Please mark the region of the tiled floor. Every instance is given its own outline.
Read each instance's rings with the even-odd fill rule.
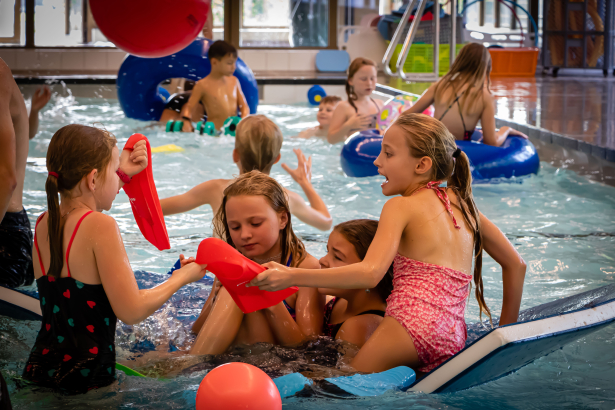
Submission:
[[[598,77],[581,78],[577,77],[562,77],[556,78],[539,76],[535,78],[492,78],[492,91],[497,98],[496,117],[538,127],[594,145],[615,150],[615,79]],[[411,92],[420,93],[429,85],[425,83],[402,84],[397,80],[393,80],[389,85]]]

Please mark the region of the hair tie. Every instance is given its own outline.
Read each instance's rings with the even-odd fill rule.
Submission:
[[[48,172],[48,175],[53,176],[57,179],[59,179],[59,177],[58,173],[54,172]]]
[[[453,151],[452,157],[456,159],[457,159],[462,151],[461,150],[458,146],[454,152]]]

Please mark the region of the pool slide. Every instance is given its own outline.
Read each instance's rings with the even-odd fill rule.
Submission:
[[[283,376],[274,380],[283,397],[289,397],[299,392],[303,395],[319,390],[338,395],[375,396],[390,390],[417,391],[428,393],[450,393],[470,388],[505,376],[524,366],[604,327],[615,322],[615,284],[602,287],[531,308],[521,312],[517,323],[491,329],[480,323],[469,325],[466,346],[463,350],[417,381],[412,369],[400,367],[376,374],[331,378],[316,382],[312,381],[297,373]],[[37,292],[16,290],[0,287],[0,314],[20,320],[41,320],[41,311]]]

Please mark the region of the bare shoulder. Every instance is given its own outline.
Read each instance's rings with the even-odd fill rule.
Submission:
[[[351,112],[354,113],[354,109],[350,104],[348,101],[341,101],[337,106],[334,111],[334,113],[338,112],[346,114]]]
[[[303,198],[297,193],[288,189],[284,188],[285,193],[286,193],[289,200],[290,201],[294,202],[296,201],[300,201],[304,202]]]
[[[89,231],[96,232],[97,236],[101,236],[106,237],[105,235],[113,232],[118,232],[119,228],[115,219],[112,217],[101,212],[93,212],[83,219],[81,227],[85,228]]]
[[[320,264],[318,260],[315,257],[308,253],[306,253],[306,257],[305,258],[298,266],[298,268],[309,269],[320,269]]]

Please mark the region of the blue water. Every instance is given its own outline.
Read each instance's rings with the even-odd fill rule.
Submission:
[[[615,282],[615,188],[589,181],[570,171],[555,168],[543,162],[539,175],[528,178],[519,183],[475,186],[474,193],[479,209],[495,222],[515,245],[528,265],[522,309]],[[18,409],[78,409],[87,406],[98,409],[193,409],[196,390],[205,370],[181,375],[181,369],[200,363],[204,359],[183,354],[193,339],[187,326],[199,311],[211,288],[206,281],[185,287],[166,305],[149,319],[137,326],[118,325],[118,360],[133,366],[151,376],[166,376],[165,381],[120,376],[117,383],[82,396],[66,397],[30,388],[17,389],[14,378],[20,374],[40,326],[39,322],[24,322],[0,317],[0,368],[8,380],[14,407]],[[537,361],[507,377],[463,392],[441,395],[392,393],[377,398],[345,400],[326,398],[292,398],[284,401],[284,407],[290,409],[325,408],[345,409],[444,408],[614,408],[615,360],[615,326],[610,326]],[[134,131],[145,134],[153,146],[175,144],[184,148],[185,152],[153,155],[154,174],[160,198],[178,194],[205,180],[236,175],[238,171],[231,159],[234,139],[164,133],[163,126],[126,119],[116,100],[99,98],[109,92],[103,87],[92,93],[96,98],[74,98],[72,90],[55,86],[53,99],[42,113],[39,135],[31,143],[25,183],[24,204],[32,223],[46,207],[44,185],[46,177],[45,156],[51,136],[61,126],[72,123],[101,123],[118,138],[120,147]],[[300,140],[289,138],[305,127],[314,125],[315,109],[304,105],[264,105],[258,111],[273,119],[282,129],[285,139],[282,149],[282,162],[297,165],[292,148],[300,148],[313,157],[313,183],[329,207],[335,223],[356,218],[377,218],[386,199],[380,191],[381,177],[351,179],[342,173],[339,163],[340,146],[331,146],[320,140]],[[109,213],[117,219],[139,286],[149,287],[166,279],[166,272],[180,254],[194,255],[200,240],[211,235],[212,210],[205,206],[188,213],[165,218],[172,248],[160,253],[142,237],[134,221],[126,196],[121,192]],[[501,270],[488,256],[483,267],[486,301],[495,314],[499,313],[502,297]],[[327,234],[294,220],[295,232],[304,239],[308,251],[319,258],[325,251]],[[299,188],[277,163],[271,174],[286,187],[301,192]],[[471,297],[466,314],[466,322],[478,321],[478,303]],[[260,355],[254,351],[254,361],[269,365],[279,359],[266,351]]]

